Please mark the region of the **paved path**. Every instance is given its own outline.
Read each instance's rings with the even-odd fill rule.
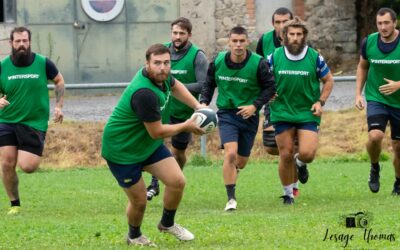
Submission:
[[[86,121],[106,121],[112,112],[119,99],[119,95],[109,95],[105,96],[77,96],[69,97],[65,99],[64,109],[63,109],[66,120]],[[353,82],[342,82],[335,84],[334,89],[325,107],[326,110],[340,110],[354,107],[355,83]],[[51,101],[52,108],[54,104],[54,98]],[[215,100],[215,94],[214,96],[214,102]]]

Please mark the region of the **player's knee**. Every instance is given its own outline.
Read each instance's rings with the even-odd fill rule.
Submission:
[[[293,160],[293,150],[285,149],[284,150],[280,150],[279,154],[282,161],[289,162]]]
[[[179,178],[178,178],[173,182],[172,183],[170,186],[172,188],[176,190],[183,190],[186,184],[186,181],[184,177],[183,176]]]
[[[236,164],[236,167],[239,169],[244,169],[246,165],[247,161],[248,160],[238,160]]]
[[[3,171],[6,170],[11,170],[15,169],[17,160],[13,157],[7,157],[5,156],[1,158],[1,165],[3,169]]]
[[[229,162],[230,163],[234,163],[236,161],[236,157],[237,153],[233,151],[227,151],[229,152],[225,152],[225,160]]]
[[[384,133],[382,131],[378,130],[373,130],[369,132],[369,141],[372,143],[381,143],[384,137]]]
[[[279,155],[279,151],[277,147],[268,147],[264,145],[266,147],[264,147],[267,153],[271,155]]]
[[[394,140],[392,141],[392,145],[393,151],[394,153],[397,158],[400,158],[400,141],[398,140]]]
[[[38,168],[39,167],[39,163],[19,163],[20,168],[26,173],[31,173],[35,172]]]
[[[302,152],[299,156],[299,160],[300,160],[305,163],[310,163],[314,160],[316,152],[314,151],[309,151],[305,152]]]
[[[133,204],[136,211],[140,212],[140,213],[144,214],[144,213],[146,209],[146,207],[147,199],[142,199],[144,200],[141,200],[137,202],[134,204]]]

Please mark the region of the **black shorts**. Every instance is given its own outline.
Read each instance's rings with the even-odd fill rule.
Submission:
[[[119,164],[106,160],[110,170],[120,186],[123,188],[128,188],[137,183],[141,179],[142,175],[143,168],[149,165],[153,164],[162,160],[169,157],[173,156],[163,143],[161,146],[157,148],[155,152],[142,162],[129,164]]]
[[[44,145],[45,140],[46,132],[40,131],[32,128],[32,127],[22,124],[16,123],[18,124],[12,123],[0,123],[0,147],[5,146],[16,146],[18,150],[21,150],[29,152],[39,156],[42,156]]]
[[[252,149],[257,132],[259,121],[259,116],[257,112],[252,116],[245,120],[241,115],[237,115],[238,109],[221,109],[217,111],[218,119],[218,124],[220,137],[222,146],[227,143],[232,142],[236,142],[238,145],[237,154],[244,157],[249,157]]]
[[[390,122],[391,130],[391,140],[400,140],[400,109],[396,108],[380,103],[372,101],[367,101],[367,114],[368,132],[375,129],[380,131],[385,132],[388,122]]]
[[[183,132],[171,137],[171,143],[173,147],[179,150],[185,150],[190,142],[192,137],[192,133],[188,132]],[[186,120],[179,119],[171,116],[170,119],[170,124],[176,124],[184,122]]]

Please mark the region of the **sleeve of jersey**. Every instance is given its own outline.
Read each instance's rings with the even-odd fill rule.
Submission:
[[[317,74],[318,78],[322,78],[326,76],[330,71],[330,70],[323,57],[321,56],[323,55],[319,55],[317,58]]]
[[[56,66],[50,59],[46,58],[46,71],[47,79],[53,80],[58,74],[59,72]]]
[[[131,98],[131,106],[133,111],[138,115],[139,119],[143,122],[154,122],[160,120],[161,120],[161,115],[158,98],[155,93],[148,89],[140,89],[133,94]]]
[[[365,37],[362,41],[360,48],[360,55],[364,58],[362,59],[368,60],[366,51],[367,37]]]
[[[261,56],[264,57],[263,48],[263,36],[261,36],[257,43],[256,49],[256,53]]]
[[[271,55],[268,55],[267,59],[268,65],[270,70],[273,71],[273,54],[269,54]]]
[[[215,66],[214,62],[215,61],[211,62],[208,68],[206,79],[206,80],[202,88],[201,94],[200,97],[200,103],[205,103],[207,106],[210,103],[214,93],[216,87],[215,76]]]

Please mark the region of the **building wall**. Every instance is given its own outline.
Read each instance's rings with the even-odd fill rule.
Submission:
[[[354,0],[305,0],[305,18],[308,24],[310,31],[309,39],[315,48],[319,49],[326,59],[332,65],[351,59],[356,58],[357,52],[357,33],[356,8]]]
[[[273,12],[280,7],[287,7],[307,21],[310,32],[309,39],[314,47],[320,50],[330,64],[334,64],[357,57],[357,40],[355,0],[237,0],[176,0],[175,15],[168,14],[168,18],[163,18],[162,29],[151,26],[152,22],[144,25],[153,27],[152,29],[162,41],[169,39],[169,21],[179,16],[185,16],[193,22],[192,41],[202,48],[210,59],[219,51],[226,49],[228,32],[233,26],[242,25],[248,29],[253,49],[260,35],[266,31],[272,29],[271,18]],[[9,54],[10,48],[8,42],[9,31],[17,24],[2,24],[0,28],[0,59]],[[133,42],[128,42],[127,49],[134,48],[137,53],[145,53],[137,50],[143,50],[145,46],[155,41],[146,38],[148,34],[144,34],[140,38],[137,33]],[[142,63],[141,59],[127,60],[127,65],[132,71],[139,67],[138,62]],[[134,3],[140,3],[144,6],[143,2],[136,0],[126,0],[127,8]],[[30,12],[28,8],[24,10],[17,10],[26,18]],[[148,0],[149,4],[157,5],[158,1]],[[113,65],[109,65],[111,71],[116,73],[119,69],[112,69]],[[144,44],[140,47],[136,45],[138,40]],[[80,0],[75,0],[76,6]],[[28,0],[23,1],[27,6]],[[19,4],[18,8],[24,5]],[[129,71],[127,75],[132,75]]]
[[[198,45],[206,54],[209,58],[213,54],[215,46],[215,31],[214,33],[216,23],[214,18],[215,8],[215,4],[210,4],[210,1],[192,0],[180,0],[180,15],[190,19],[193,25],[192,36],[192,42]]]
[[[292,0],[267,0],[269,1],[261,0],[255,0],[256,10],[256,30],[257,34],[261,34],[265,32],[266,31],[271,30],[273,29],[272,20],[272,15],[275,10],[281,7],[285,7],[289,9],[292,9]]]

